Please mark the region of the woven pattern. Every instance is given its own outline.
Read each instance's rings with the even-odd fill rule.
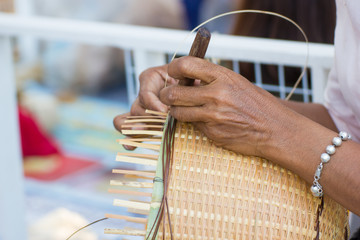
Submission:
[[[266,160],[255,157],[243,156],[217,147],[201,133],[195,130],[191,124],[178,123],[176,130],[174,156],[169,184],[168,197],[173,235],[175,239],[316,239],[344,239],[348,234],[348,218],[347,211],[333,200],[325,196],[321,212],[321,200],[313,197],[309,190],[309,185],[295,174],[276,165]],[[164,234],[160,226],[159,238]],[[170,239],[169,231],[166,231],[166,239]],[[319,238],[316,237],[319,231]]]

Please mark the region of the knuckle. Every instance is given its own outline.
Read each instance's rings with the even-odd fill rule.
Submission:
[[[150,69],[147,69],[140,73],[142,74],[139,75],[139,79],[140,83],[143,83],[147,81],[147,79],[149,79],[155,75],[154,70],[153,68],[148,68]]]
[[[140,90],[139,92],[138,99],[139,97],[139,102],[142,104],[146,103],[147,100],[149,96],[149,92],[145,90]]]
[[[136,112],[136,106],[134,105],[133,104],[130,110],[130,115],[133,115],[131,116],[136,115],[138,114],[136,114],[137,110]]]
[[[143,114],[142,111],[142,107],[140,106],[138,101],[134,101],[136,102],[131,106],[130,113],[131,116],[135,116]]]
[[[177,91],[175,86],[172,86],[165,89],[162,91],[160,96],[162,101],[167,104],[170,105],[171,105],[177,101],[178,97]]]
[[[211,116],[212,121],[216,123],[223,122],[225,120],[224,116],[221,112],[217,111],[214,111],[212,114],[212,118]]]
[[[177,66],[180,72],[184,72],[188,71],[188,70],[190,67],[189,62],[188,62],[186,57],[182,57],[184,58],[180,58],[177,63]]]
[[[176,90],[172,88],[173,89],[169,89],[167,97],[169,102],[172,103],[173,103],[178,99],[177,95]]]

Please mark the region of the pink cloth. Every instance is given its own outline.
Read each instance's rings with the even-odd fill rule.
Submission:
[[[336,0],[337,4],[337,23],[335,33],[335,62],[330,74],[325,94],[325,105],[328,109],[330,114],[339,130],[349,131],[355,141],[360,142],[360,0]]]

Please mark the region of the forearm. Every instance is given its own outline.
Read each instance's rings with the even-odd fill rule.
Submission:
[[[338,131],[338,130],[327,110],[323,105],[314,103],[306,103],[291,101],[279,100],[282,104],[302,115],[334,131]]]
[[[338,132],[333,131],[295,113],[290,113],[287,123],[281,125],[277,135],[273,139],[270,150],[266,153],[269,159],[294,172],[311,184],[313,180],[315,171],[320,162],[320,155],[325,152],[326,146],[331,144],[333,137],[337,136]],[[341,146],[336,148],[336,153],[331,156],[331,160],[324,166],[321,177],[320,183],[323,187],[324,193],[355,213],[360,215],[360,156],[360,145],[352,141],[345,141]]]

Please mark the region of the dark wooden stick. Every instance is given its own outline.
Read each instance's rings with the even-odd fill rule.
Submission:
[[[198,31],[195,38],[191,48],[190,51],[189,56],[192,56],[200,58],[204,58],[205,55],[210,41],[211,35],[209,31],[205,28],[201,27]],[[191,86],[195,83],[193,79],[185,79],[179,81],[179,85],[186,86]]]

